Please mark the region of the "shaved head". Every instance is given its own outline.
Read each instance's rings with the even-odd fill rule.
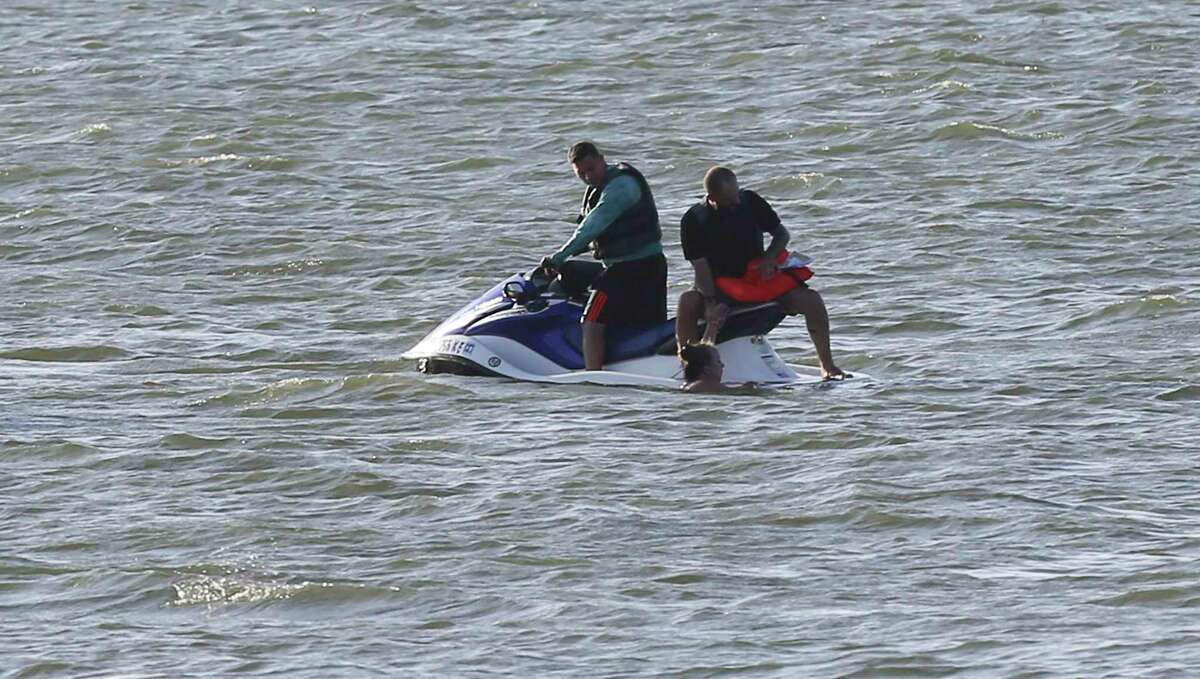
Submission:
[[[718,209],[725,209],[736,208],[740,203],[740,192],[736,176],[731,170],[723,166],[714,166],[705,174],[704,183],[708,202]]]

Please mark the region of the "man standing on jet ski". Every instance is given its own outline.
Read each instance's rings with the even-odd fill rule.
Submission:
[[[828,312],[820,295],[803,282],[812,273],[806,269],[780,269],[788,254],[786,249],[790,235],[771,206],[754,191],[740,189],[735,174],[727,168],[719,166],[709,169],[704,178],[705,198],[688,210],[681,221],[681,241],[685,258],[691,262],[695,275],[694,289],[685,292],[679,299],[676,328],[678,347],[685,347],[696,341],[699,335],[698,322],[703,317],[717,324],[731,305],[775,301],[790,315],[805,315],[807,328],[814,345],[824,379],[840,379],[847,376],[834,362],[831,354]],[[763,233],[770,233],[773,238],[764,252]]]
[[[568,158],[576,175],[587,185],[574,234],[558,251],[542,260],[542,268],[558,271],[568,259],[591,248],[595,257],[603,263],[604,269],[591,284],[592,290],[584,311],[582,332],[585,366],[587,370],[600,370],[604,362],[606,325],[651,325],[666,322],[666,285],[667,263],[663,254],[658,213],[649,185],[639,171],[627,163],[608,164],[594,143],[583,141],[570,147]]]

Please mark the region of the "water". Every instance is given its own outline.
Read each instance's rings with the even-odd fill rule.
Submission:
[[[783,3],[518,3],[85,3],[0,7],[0,667],[0,676],[452,675],[723,676],[1181,676],[1200,666],[1196,428],[1200,298],[1197,162],[1200,12],[1190,3]],[[582,186],[571,176],[564,149],[584,137],[648,175],[666,224],[672,299],[690,283],[674,227],[711,163],[726,163],[775,205],[813,265],[832,315],[837,362],[871,382],[743,397],[692,397],[652,390],[545,386],[419,374],[397,356],[474,292],[550,252],[566,238]],[[815,364],[801,321],[786,322],[771,339],[789,363]]]

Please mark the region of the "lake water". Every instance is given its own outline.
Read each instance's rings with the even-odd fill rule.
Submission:
[[[1200,397],[1200,162],[1200,11],[1194,3],[669,2],[347,2],[309,7],[280,2],[13,2],[0,13],[0,676],[854,676],[1183,676],[1200,668],[1200,462],[1195,441]],[[422,375],[398,355],[473,294],[550,253],[569,236],[582,187],[564,159],[567,146],[585,137],[648,175],[664,221],[672,300],[691,283],[675,228],[712,163],[726,163],[779,210],[831,311],[837,363],[870,380],[738,397]],[[802,320],[788,320],[771,337],[790,364],[816,365]]]

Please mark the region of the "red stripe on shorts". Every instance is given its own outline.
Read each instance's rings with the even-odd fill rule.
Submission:
[[[608,297],[606,293],[602,291],[596,291],[589,306],[588,311],[584,319],[591,322],[597,322],[601,312],[607,301]]]

